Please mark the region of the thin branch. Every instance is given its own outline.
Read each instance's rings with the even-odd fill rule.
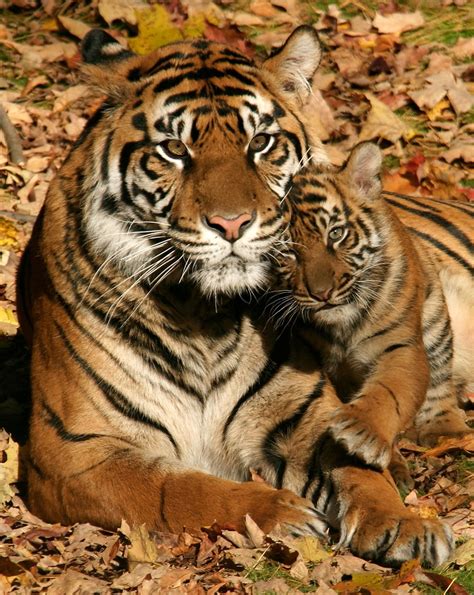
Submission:
[[[24,158],[22,150],[20,138],[15,128],[11,122],[5,110],[1,104],[0,106],[0,130],[3,131],[9,152],[11,162],[18,165],[24,163]]]

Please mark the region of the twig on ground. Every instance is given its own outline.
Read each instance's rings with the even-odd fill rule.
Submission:
[[[9,152],[11,162],[18,165],[24,163],[24,158],[20,138],[15,128],[11,122],[4,108],[0,104],[0,130],[3,131]]]

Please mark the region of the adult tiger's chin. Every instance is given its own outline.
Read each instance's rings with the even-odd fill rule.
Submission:
[[[229,295],[238,295],[245,292],[263,288],[268,281],[268,276],[269,268],[268,263],[259,261],[247,261],[237,256],[232,255],[217,264],[207,265],[191,273],[190,277],[196,284],[205,296],[216,296],[220,294]]]

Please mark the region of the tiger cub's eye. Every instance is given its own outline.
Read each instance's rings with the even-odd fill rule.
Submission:
[[[270,143],[273,141],[273,137],[269,135],[264,133],[260,133],[253,137],[249,144],[249,148],[252,152],[256,153],[261,152],[270,147]]]
[[[174,139],[164,141],[161,145],[171,157],[182,158],[188,155],[188,151],[186,146],[181,140]]]
[[[335,227],[329,231],[328,235],[331,240],[333,241],[337,241],[341,239],[342,239],[345,234],[345,229],[341,226],[337,227]]]

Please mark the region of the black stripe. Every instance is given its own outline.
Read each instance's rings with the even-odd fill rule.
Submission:
[[[397,398],[394,392],[387,386],[381,382],[377,382],[390,394],[395,404],[395,407],[397,415],[400,416],[400,412],[399,403]]]
[[[177,456],[179,456],[179,449],[175,440],[169,430],[162,424],[150,418],[145,414],[136,410],[128,401],[126,397],[97,374],[92,368],[76,351],[72,345],[59,324],[55,322],[55,326],[58,333],[72,358],[90,378],[112,406],[122,414],[130,419],[149,426],[165,434],[173,445]]]
[[[424,240],[431,244],[464,267],[472,275],[474,275],[474,266],[470,265],[465,259],[448,247],[440,241],[435,239],[428,234],[412,227],[408,226],[407,227],[410,231],[423,240]]]
[[[448,232],[466,247],[470,253],[474,253],[474,246],[470,239],[466,236],[464,232],[448,220],[441,216],[429,211],[422,211],[413,207],[410,207],[396,203],[399,208],[429,220],[438,225],[444,230]],[[386,199],[389,203],[393,204],[394,200]]]
[[[438,204],[444,208],[452,208],[460,211],[471,217],[474,217],[474,206],[468,203],[462,203],[459,201],[447,200],[443,200],[432,197],[426,198],[428,197],[412,196],[389,191],[383,190],[383,194],[393,196],[415,204],[420,207],[436,212],[440,212],[440,210],[434,206],[434,203]],[[396,199],[390,199],[386,198],[386,201],[393,200],[396,207],[400,204],[394,200]]]
[[[239,399],[233,408],[224,425],[223,432],[223,438],[226,439],[228,430],[235,417],[243,405],[271,381],[281,367],[288,354],[289,348],[289,341],[281,341],[276,344],[265,365],[261,371],[257,379]]]
[[[82,442],[98,438],[104,437],[103,435],[94,433],[86,434],[81,433],[81,434],[72,433],[67,430],[62,420],[52,408],[43,400],[40,401],[46,415],[46,423],[55,430],[57,434],[62,440],[70,442]]]
[[[389,353],[402,348],[408,347],[412,346],[410,344],[402,343],[395,343],[397,344],[393,344],[388,347],[384,349],[383,353]]]
[[[278,423],[266,436],[263,443],[262,449],[268,462],[273,466],[277,473],[276,487],[281,488],[283,484],[283,479],[286,466],[286,459],[277,452],[279,439],[289,437],[305,414],[311,404],[321,396],[326,383],[325,379],[321,377],[314,389],[292,416]]]

